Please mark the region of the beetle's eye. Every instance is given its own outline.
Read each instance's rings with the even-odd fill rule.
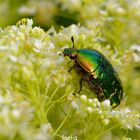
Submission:
[[[76,58],[77,54],[76,56],[76,53],[72,53],[72,55],[71,53],[69,57],[72,59]]]
[[[77,56],[77,53],[75,53],[71,54],[75,57]]]

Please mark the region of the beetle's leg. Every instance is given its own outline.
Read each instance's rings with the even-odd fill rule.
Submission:
[[[67,63],[70,64],[72,60],[71,60]]]
[[[92,79],[92,81],[88,81],[89,85],[90,85],[90,89],[95,91],[96,94],[100,102],[101,101],[105,100],[105,98],[103,90],[100,85],[96,83],[97,82]]]
[[[70,71],[74,68],[77,69],[80,67],[76,67],[78,66],[74,64],[74,65],[69,67],[68,72],[72,72]],[[70,62],[71,62],[71,61],[70,60]]]
[[[80,87],[77,93],[81,93],[80,92],[82,89],[82,83],[84,79],[83,77],[82,77],[79,82],[80,86]]]
[[[111,48],[114,52],[114,58],[116,58],[118,54],[118,53],[117,49],[113,46],[111,44]]]
[[[87,75],[85,73],[85,75],[81,77],[80,82],[79,80],[80,87],[77,93],[81,93],[80,92],[82,89],[82,84],[85,79],[86,79]]]
[[[70,68],[69,66],[68,72],[72,72],[70,71],[76,66],[71,66]]]
[[[72,48],[74,48],[74,37],[72,35],[71,40],[73,45]]]

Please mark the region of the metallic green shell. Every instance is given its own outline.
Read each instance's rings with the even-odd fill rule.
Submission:
[[[98,97],[100,101],[102,101],[106,99],[108,99],[110,100],[112,105],[115,106],[119,105],[120,103],[121,98],[122,100],[123,91],[120,80],[119,79],[117,75],[117,74],[112,66],[108,60],[102,54],[95,50],[83,49],[79,49],[78,52],[76,60],[77,64],[81,64],[78,62],[85,61],[85,59],[88,64],[89,62],[92,67],[91,66],[91,70],[88,74],[87,79],[91,86],[93,86],[96,91]],[[92,71],[96,71],[94,73],[94,75]],[[82,59],[84,60],[81,60]]]
[[[76,64],[77,65],[82,68],[84,75],[86,72],[86,79],[90,85],[91,87],[97,94],[98,99],[101,101],[108,99],[110,100],[112,106],[114,107],[118,105],[119,105],[123,95],[123,89],[120,80],[117,75],[117,74],[112,66],[108,60],[99,52],[95,50],[83,49],[72,49],[66,48],[64,52],[64,55],[66,51],[67,53],[66,55],[75,60]]]

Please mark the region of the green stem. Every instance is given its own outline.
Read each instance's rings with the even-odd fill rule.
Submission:
[[[111,130],[119,126],[119,124],[117,124],[113,126],[104,131],[100,133],[96,136],[95,136],[94,140],[95,140],[102,135]]]
[[[71,113],[70,111],[69,113],[62,122],[54,133],[54,136],[57,135],[58,132],[61,128],[65,122],[68,118]]]
[[[64,94],[64,95],[60,97],[60,98],[55,101],[53,101],[53,103],[47,108],[46,113],[47,115],[48,113],[48,112],[54,104],[60,102],[60,101],[63,102],[61,101],[64,97],[65,99],[65,95],[66,96],[69,94]]]
[[[49,99],[48,104],[48,106],[50,102],[58,90],[60,86],[57,86],[53,93],[52,94]]]

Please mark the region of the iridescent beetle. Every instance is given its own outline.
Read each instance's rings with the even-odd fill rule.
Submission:
[[[103,55],[99,52],[95,50],[87,49],[78,49],[74,48],[74,41],[73,36],[71,39],[73,43],[73,47],[71,48],[65,48],[62,55],[67,56],[75,61],[75,63],[73,67],[71,67],[69,71],[73,68],[80,70],[80,71],[82,74],[82,76],[80,82],[80,90],[77,92],[80,92],[82,87],[82,84],[83,80],[86,80],[92,88],[97,95],[97,96],[100,102],[106,99],[109,99],[113,108],[119,105],[123,95],[123,90],[120,79],[119,79],[117,74],[114,69],[110,63],[105,57],[104,55]]]

